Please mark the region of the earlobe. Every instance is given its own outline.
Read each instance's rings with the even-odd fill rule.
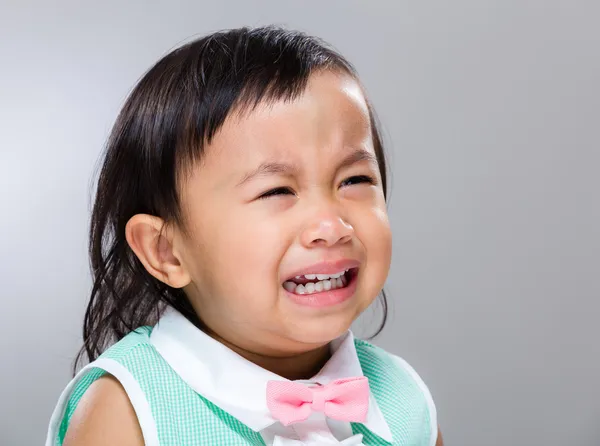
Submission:
[[[126,239],[133,252],[151,275],[162,282],[174,288],[181,288],[189,284],[190,280],[189,274],[183,263],[173,250],[173,236],[172,232],[161,218],[145,214],[137,214],[130,219],[126,226]]]

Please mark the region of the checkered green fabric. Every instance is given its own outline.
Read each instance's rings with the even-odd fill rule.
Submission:
[[[195,392],[175,373],[151,344],[149,338],[151,327],[142,327],[128,335],[105,352],[101,357],[115,360],[130,371],[139,384],[145,395],[156,423],[160,444],[166,446],[222,445],[231,446],[264,445],[261,435],[254,431]],[[352,424],[353,432],[363,434],[365,445],[429,446],[430,442],[430,415],[425,397],[414,379],[405,371],[384,351],[364,341],[356,340],[356,348],[364,374],[368,377],[372,392],[393,434],[393,443],[386,442],[361,424]],[[56,441],[56,445],[62,445],[70,420],[80,399],[91,384],[105,373],[102,369],[93,368],[77,382],[69,398]]]
[[[382,349],[364,341],[355,339],[356,349],[364,375],[368,378],[371,391],[377,402],[392,433],[394,443],[388,443],[367,429],[363,424],[352,423],[353,432],[363,434],[363,444],[368,445],[430,446],[432,438],[431,417],[426,398],[421,388],[408,371],[401,367],[395,359]]]

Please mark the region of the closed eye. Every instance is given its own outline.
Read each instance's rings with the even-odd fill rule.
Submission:
[[[278,187],[280,188],[275,188],[264,193],[257,198],[260,199],[265,199],[273,197],[281,196],[286,195],[295,195],[293,191],[290,188],[286,187]]]
[[[358,184],[365,183],[373,185],[376,184],[376,180],[373,178],[367,175],[361,175],[357,176],[354,176],[350,177],[343,181],[340,185],[340,187],[349,186]]]

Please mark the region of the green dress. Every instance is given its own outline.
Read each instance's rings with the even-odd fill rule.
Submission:
[[[128,376],[129,380],[119,379],[127,393],[142,392],[148,404],[141,405],[132,402],[147,446],[244,445],[265,445],[261,435],[195,392],[169,365],[150,342],[151,327],[141,327],[128,335],[111,347],[94,362],[83,368],[64,391],[51,419],[46,446],[62,445],[71,418],[81,397],[93,382],[108,372],[116,376]],[[371,391],[392,433],[393,442],[387,442],[360,423],[352,423],[353,434],[363,434],[363,445],[434,446],[437,438],[437,423],[435,409],[429,392],[415,372],[402,360],[367,342],[355,339],[355,347],[364,375],[368,378]]]

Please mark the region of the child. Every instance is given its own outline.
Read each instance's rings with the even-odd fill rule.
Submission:
[[[61,396],[50,423],[46,446],[151,445],[441,445],[433,402],[425,384],[405,361],[353,336],[348,327],[380,294],[390,266],[391,239],[386,210],[386,162],[374,115],[352,65],[322,42],[298,32],[269,27],[219,32],[187,44],[164,57],[141,79],[122,109],[109,140],[92,215],[90,249],[94,283],[84,322],[84,351],[91,363],[79,371]]]

